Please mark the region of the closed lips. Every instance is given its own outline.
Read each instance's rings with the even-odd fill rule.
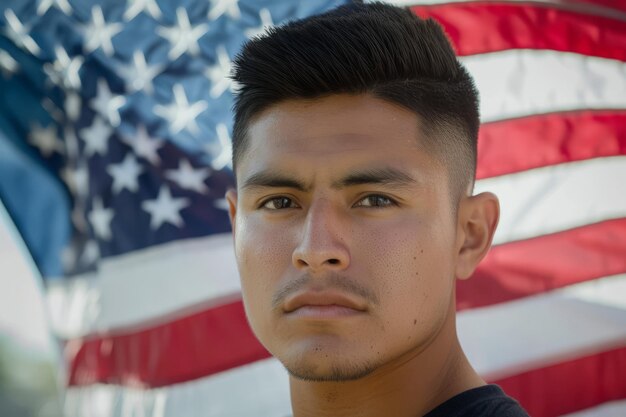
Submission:
[[[297,293],[290,297],[288,297],[284,304],[283,309],[286,313],[292,312],[304,306],[316,306],[320,307],[327,306],[335,306],[344,307],[359,311],[366,311],[366,303],[353,296],[345,293],[325,291],[307,291]]]

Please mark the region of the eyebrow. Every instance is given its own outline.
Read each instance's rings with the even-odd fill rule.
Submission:
[[[368,169],[355,171],[332,183],[332,188],[339,189],[362,185],[371,185],[378,184],[401,188],[417,183],[415,179],[407,173],[396,168],[386,167],[387,168]],[[312,186],[304,181],[288,174],[266,170],[254,174],[244,180],[241,185],[241,189],[267,188],[291,188],[303,192],[307,192],[311,190]]]
[[[354,186],[376,184],[386,185],[396,187],[405,187],[417,182],[414,178],[407,173],[396,168],[386,167],[387,168],[368,169],[351,173],[345,177],[333,183],[331,187],[338,189]]]
[[[311,186],[306,184],[304,181],[298,179],[279,172],[262,171],[252,175],[244,180],[241,187],[243,189],[266,188],[291,188],[299,191],[306,192],[310,190]]]

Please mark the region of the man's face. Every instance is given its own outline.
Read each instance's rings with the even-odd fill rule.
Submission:
[[[250,125],[248,147],[237,167],[238,191],[229,195],[235,238],[235,247],[247,316],[256,335],[268,350],[296,377],[315,380],[341,380],[354,379],[418,353],[436,338],[443,326],[451,323],[457,244],[457,224],[450,196],[447,172],[444,166],[420,146],[419,120],[414,113],[370,96],[336,95],[320,99],[282,102],[261,113]]]

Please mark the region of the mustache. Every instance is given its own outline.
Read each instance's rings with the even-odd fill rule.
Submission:
[[[338,290],[344,293],[355,295],[365,300],[370,304],[379,304],[378,296],[371,290],[344,276],[337,274],[330,274],[322,278],[317,277],[313,278],[309,273],[289,282],[279,289],[272,297],[272,309],[279,309],[286,299],[294,293],[304,290],[302,289]]]

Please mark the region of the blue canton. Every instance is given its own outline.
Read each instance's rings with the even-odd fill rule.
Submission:
[[[96,270],[101,260],[167,242],[230,231],[224,193],[233,183],[230,134],[234,84],[229,80],[230,62],[244,41],[274,24],[320,12],[344,2],[335,1],[139,0],[101,2],[70,0],[8,0],[0,6],[0,197],[18,228],[44,278],[55,278]]]

